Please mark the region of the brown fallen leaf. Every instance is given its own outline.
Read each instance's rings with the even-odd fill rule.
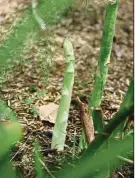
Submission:
[[[58,110],[58,105],[54,103],[50,102],[52,103],[46,104],[48,105],[43,105],[39,107],[37,107],[37,109],[39,116],[42,121],[47,121],[54,124],[55,122]]]
[[[94,133],[94,128],[93,121],[89,114],[88,110],[88,106],[80,101],[79,97],[77,97],[77,100],[76,98],[79,107],[80,113],[82,124],[84,131],[86,139],[88,144],[92,142],[94,139],[95,138]]]

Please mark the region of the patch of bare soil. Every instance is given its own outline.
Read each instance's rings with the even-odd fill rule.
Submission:
[[[105,13],[105,2],[94,2],[90,2],[87,9],[81,6],[77,6],[68,12],[67,16],[61,20],[61,22],[55,25],[51,40],[53,54],[54,62],[52,67],[48,62],[44,64],[42,61],[46,60],[44,56],[45,48],[47,48],[46,39],[42,37],[33,44],[30,40],[26,48],[20,58],[21,62],[17,63],[13,71],[7,74],[6,80],[3,84],[2,93],[2,97],[17,114],[20,122],[23,128],[24,139],[18,143],[12,155],[12,159],[22,178],[33,178],[35,175],[33,168],[33,143],[37,138],[41,146],[41,151],[44,157],[47,168],[51,169],[54,164],[56,169],[51,172],[61,169],[66,157],[72,158],[72,151],[74,148],[74,137],[76,137],[76,148],[78,144],[82,128],[78,108],[75,101],[75,96],[78,96],[87,103],[93,86],[94,75],[96,71],[97,59],[99,54],[101,41],[103,21]],[[106,119],[109,119],[118,109],[129,84],[133,71],[133,1],[121,1],[119,7],[118,14],[118,18],[116,26],[116,30],[111,58],[111,62],[109,65],[109,73],[103,99],[102,106]],[[69,36],[73,43],[76,57],[76,68],[75,81],[71,107],[70,110],[67,136],[66,143],[66,152],[62,153],[58,153],[54,150],[50,152],[51,137],[52,130],[54,125],[48,122],[41,121],[35,109],[38,106],[44,105],[50,102],[59,103],[60,99],[61,90],[65,67],[65,63],[62,46],[65,36]],[[0,21],[3,31],[0,30],[0,37],[4,39],[7,32],[17,18],[21,17],[22,11],[19,16],[18,6],[16,3],[22,4],[22,9],[26,8],[26,1],[22,0],[21,2],[16,0],[12,1],[6,0],[1,1],[0,14]],[[123,169],[118,170],[115,176],[120,177],[131,178],[133,175],[133,169]],[[4,4],[8,2],[7,9],[3,10]],[[27,102],[29,98],[33,98],[31,102]],[[7,27],[6,23],[9,23],[8,28]],[[14,7],[11,8],[12,2]],[[41,96],[38,92],[42,92]]]

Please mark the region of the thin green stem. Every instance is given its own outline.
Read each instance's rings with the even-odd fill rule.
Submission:
[[[127,158],[123,157],[119,155],[117,155],[117,158],[129,164],[133,165],[134,163],[135,162]]]

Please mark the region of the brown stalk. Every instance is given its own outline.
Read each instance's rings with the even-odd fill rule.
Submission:
[[[92,118],[90,117],[87,104],[82,103],[79,98],[78,96],[76,99],[76,100],[78,104],[79,108],[80,114],[82,125],[85,135],[86,139],[88,144],[92,142],[94,139],[95,138],[94,133],[94,127]]]

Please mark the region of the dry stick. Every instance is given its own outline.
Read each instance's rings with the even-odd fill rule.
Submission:
[[[88,144],[92,142],[93,141],[95,137],[94,134],[94,130],[93,121],[90,115],[89,114],[87,105],[86,105],[80,101],[79,97],[77,97],[76,100],[77,100],[80,111],[80,115],[82,124],[86,139]]]

